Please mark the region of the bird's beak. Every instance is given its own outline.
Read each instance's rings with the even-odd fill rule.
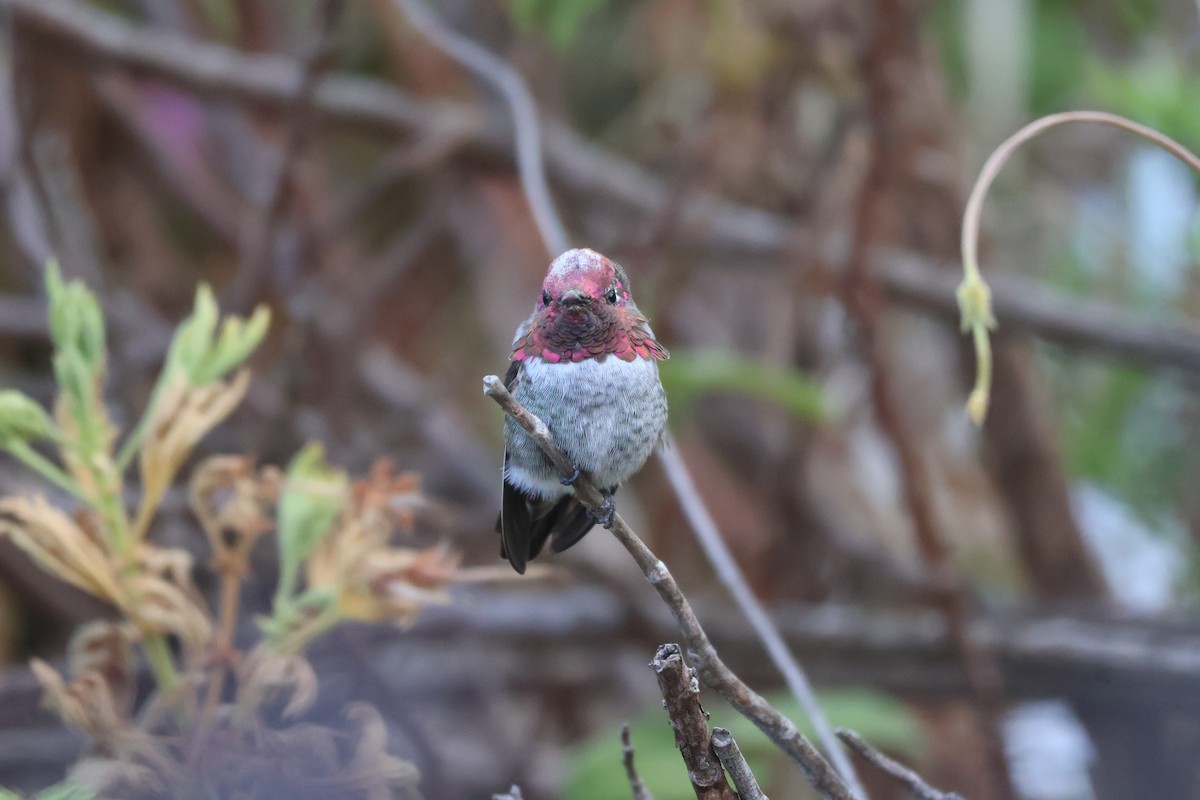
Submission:
[[[566,290],[560,297],[560,303],[566,308],[586,306],[588,303],[588,297],[584,292],[577,290]]]

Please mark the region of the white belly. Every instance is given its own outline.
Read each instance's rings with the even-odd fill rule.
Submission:
[[[526,361],[514,390],[515,399],[546,423],[557,442],[579,467],[588,472],[601,489],[616,488],[641,467],[660,439],[666,421],[667,407],[655,360],[637,358],[629,363],[610,356],[602,362],[594,359],[552,364],[536,358]],[[512,485],[543,497],[554,497],[570,491],[559,483],[558,475],[529,437],[512,420],[506,420],[506,439],[509,458],[506,474]]]

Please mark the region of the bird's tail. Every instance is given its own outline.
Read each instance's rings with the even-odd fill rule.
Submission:
[[[523,574],[529,561],[538,555],[549,540],[551,552],[562,552],[581,540],[595,523],[591,514],[573,494],[549,500],[542,500],[531,497],[504,480],[502,509],[496,526],[501,536],[501,556],[507,559],[518,573]]]

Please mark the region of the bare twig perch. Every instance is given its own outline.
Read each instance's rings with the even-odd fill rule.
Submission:
[[[426,7],[423,0],[396,0],[415,26],[440,49],[495,88],[503,96],[512,113],[518,166],[522,187],[549,256],[554,257],[571,245],[546,178],[537,108],[525,80],[516,70],[469,38],[457,33]],[[851,762],[833,733],[803,670],[785,644],[780,633],[755,596],[701,498],[682,459],[668,441],[658,452],[660,462],[693,530],[713,568],[745,614],[813,726],[818,743],[853,792],[864,794]]]
[[[912,795],[920,800],[965,800],[962,796],[954,792],[943,792],[930,786],[916,773],[885,755],[873,747],[855,732],[847,729],[839,729],[835,732],[847,745],[869,763],[907,788]]]
[[[853,800],[854,796],[831,766],[795,725],[739,679],[721,660],[683,593],[664,563],[658,559],[618,514],[610,530],[627,550],[675,617],[691,657],[704,684],[716,691],[737,710],[749,719],[804,770],[809,780],[825,800]],[[571,462],[551,437],[545,425],[516,402],[498,377],[491,375],[483,379],[484,393],[498,403],[534,440],[562,474],[569,475],[574,470]],[[584,475],[573,484],[577,498],[589,509],[598,509],[604,500],[590,480]]]
[[[694,532],[717,576],[732,596],[767,651],[769,657],[784,678],[785,684],[797,700],[812,726],[816,740],[852,792],[861,795],[866,794],[846,753],[836,738],[803,668],[793,655],[775,623],[758,600],[716,525],[673,442],[669,439],[658,450],[658,459]]]
[[[688,776],[698,800],[736,800],[726,780],[722,766],[713,748],[708,727],[708,718],[699,701],[699,686],[693,670],[687,665],[677,644],[664,644],[659,647],[650,666],[655,671],[676,742],[688,771]]]
[[[632,793],[632,800],[654,800],[653,796],[642,780],[636,769],[634,762],[634,751],[631,740],[629,726],[626,722],[621,728],[621,737],[623,756],[623,763]]]
[[[712,744],[723,767],[731,779],[740,800],[769,800],[762,791],[731,733],[726,728],[714,727],[711,738]]]

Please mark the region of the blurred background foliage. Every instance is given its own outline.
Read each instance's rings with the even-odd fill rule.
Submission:
[[[1036,115],[1089,106],[1128,115],[1200,150],[1200,8],[1191,0],[504,0],[443,0],[435,8],[451,25],[508,60],[527,78],[548,121],[551,185],[576,239],[621,261],[672,360],[663,365],[679,447],[758,594],[797,625],[828,604],[924,618],[934,591],[916,538],[892,435],[879,422],[861,319],[848,312],[846,277],[858,242],[881,258],[875,341],[936,522],[981,614],[1009,620],[1071,612],[1188,630],[1200,591],[1200,413],[1195,370],[1077,348],[1000,318],[1001,367],[993,422],[978,436],[963,418],[962,347],[948,307],[910,302],[890,282],[886,252],[913,254],[933,276],[955,261],[964,191],[990,149]],[[381,454],[418,473],[445,516],[417,542],[448,538],[469,565],[495,565],[500,423],[479,395],[479,376],[502,371],[512,330],[530,311],[546,262],[510,159],[506,111],[493,92],[425,42],[389,0],[347,3],[328,68],[468,112],[460,130],[420,105],[417,124],[325,120],[301,136],[274,220],[263,207],[298,122],[293,115],[88,58],[77,43],[24,24],[20,4],[0,0],[12,23],[5,41],[5,208],[0,257],[4,310],[0,381],[45,403],[53,386],[42,317],[40,261],[50,248],[97,292],[111,318],[110,414],[123,424],[145,406],[173,324],[187,314],[198,281],[209,281],[232,312],[268,302],[273,318],[243,407],[202,445],[201,453],[243,453],[284,465],[306,440],[323,440],[330,464],[360,473]],[[330,634],[312,655],[323,686],[314,719],[360,697],[381,708],[394,749],[420,766],[427,797],[483,797],[518,780],[530,798],[620,796],[617,723],[633,718],[639,766],[660,799],[686,787],[645,661],[671,629],[627,560],[605,536],[590,535],[543,579],[467,587],[402,638],[367,624]],[[987,203],[983,271],[1023,292],[1195,337],[1200,316],[1198,178],[1165,155],[1113,131],[1073,125],[1035,140],[1006,168]],[[1123,797],[1131,775],[1153,776],[1158,796],[1199,796],[1183,756],[1167,748],[1124,762],[1112,755],[1169,729],[1195,735],[1196,717],[1108,690],[1103,703],[1086,693],[1086,669],[1056,684],[1035,666],[1007,662],[1006,752],[1023,798]],[[912,668],[910,649],[855,648],[795,633],[821,684],[830,716],[919,767],[941,787],[987,798],[969,702],[944,662]],[[0,763],[0,783],[30,790],[56,782],[79,742],[53,740],[20,664],[61,654],[69,630],[105,609],[41,585],[18,554],[0,549],[0,698],[0,754],[42,735],[50,745]],[[54,0],[112,16],[138,32],[210,41],[242,55],[304,59],[312,48],[314,3],[280,0]],[[655,466],[622,491],[621,508],[666,559],[718,633],[718,645],[764,689],[777,681],[740,630]],[[197,554],[199,589],[215,593],[196,527],[176,489],[153,536]],[[785,797],[791,772],[726,709],[711,708]],[[246,607],[268,608],[279,566],[273,553],[257,550],[246,589]],[[713,197],[773,215],[688,216],[688,203]],[[7,495],[41,485],[6,462],[0,474]],[[247,265],[245,252],[266,231],[263,263]],[[639,179],[657,178],[652,202]],[[871,155],[885,153],[871,185]]]

